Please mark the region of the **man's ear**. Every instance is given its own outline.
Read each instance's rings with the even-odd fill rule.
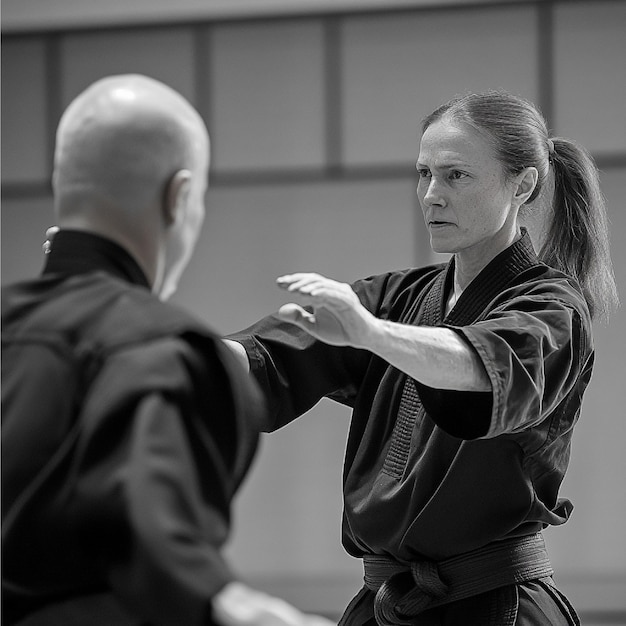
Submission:
[[[537,184],[538,176],[538,170],[534,167],[526,167],[516,178],[516,184],[517,186],[515,192],[514,199],[519,207],[529,200]]]
[[[191,187],[192,174],[188,169],[183,169],[178,171],[170,178],[165,190],[163,207],[165,224],[170,227],[185,212]]]

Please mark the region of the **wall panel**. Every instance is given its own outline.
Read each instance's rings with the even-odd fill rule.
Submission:
[[[11,38],[2,40],[2,131],[1,135],[2,167],[2,183],[14,183],[43,182],[48,178],[50,169],[46,128],[48,109],[46,94],[46,46],[44,38]]]
[[[342,119],[345,141],[344,156],[346,164],[393,163],[414,162],[417,156],[420,120],[436,107],[459,93],[503,88],[533,99],[537,95],[535,13],[533,7],[517,7],[506,9],[483,9],[448,11],[427,11],[405,15],[354,17],[346,21],[343,29],[342,84]]]
[[[600,0],[596,2],[564,3],[555,6],[555,116],[557,133],[579,141],[590,150],[599,153],[624,153],[626,149],[626,2]]]
[[[62,101],[64,106],[88,85],[99,78],[112,74],[125,73],[142,73],[162,81],[180,92],[194,104],[195,100],[193,41],[193,31],[188,28],[173,28],[169,29],[158,29],[111,31],[64,35],[61,46],[61,65]]]
[[[295,168],[309,166],[322,166],[325,157],[323,49],[323,34],[321,22],[311,20],[307,22],[290,21],[271,23],[264,22],[241,25],[220,25],[212,31],[211,57],[213,106],[211,131],[214,144],[214,170],[219,171],[239,169]]]

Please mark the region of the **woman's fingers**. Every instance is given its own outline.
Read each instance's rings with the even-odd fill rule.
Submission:
[[[348,285],[339,282],[314,273],[299,273],[278,277],[277,282],[278,286],[289,292],[320,299],[328,301],[334,299],[345,299]]]
[[[316,321],[316,317],[315,314],[308,311],[302,307],[294,303],[289,303],[280,307],[278,311],[278,316],[283,320],[297,325],[306,330],[315,325]]]
[[[277,282],[278,286],[290,292],[310,293],[319,286],[332,281],[318,274],[312,273],[297,273],[278,277]]]

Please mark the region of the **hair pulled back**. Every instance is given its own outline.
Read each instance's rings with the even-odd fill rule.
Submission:
[[[470,94],[456,98],[441,106],[423,120],[422,131],[441,119],[465,123],[487,137],[493,148],[494,153],[509,175],[514,176],[527,167],[536,167],[538,174],[537,184],[527,203],[536,199],[548,182],[552,168],[554,177],[554,193],[551,213],[543,245],[538,254],[541,260],[575,278],[581,286],[592,316],[607,320],[611,310],[619,303],[609,249],[608,221],[604,199],[600,189],[598,171],[591,156],[583,147],[568,139],[549,136],[545,119],[534,104],[518,96],[502,91],[490,91],[484,93]]]

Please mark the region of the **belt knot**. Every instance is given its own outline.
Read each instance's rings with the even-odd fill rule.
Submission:
[[[380,626],[401,626],[411,624],[417,615],[427,609],[463,599],[501,587],[516,584],[535,579],[552,576],[553,572],[541,533],[501,540],[463,554],[436,562],[426,559],[409,562],[401,562],[389,556],[370,554],[363,555],[365,586],[375,593],[374,614]]]
[[[415,616],[427,608],[432,602],[445,596],[448,590],[448,586],[440,577],[438,568],[436,563],[431,561],[419,561],[410,564],[407,570],[396,573],[382,583],[376,594],[374,606],[374,612],[377,623],[384,626],[410,625]]]

